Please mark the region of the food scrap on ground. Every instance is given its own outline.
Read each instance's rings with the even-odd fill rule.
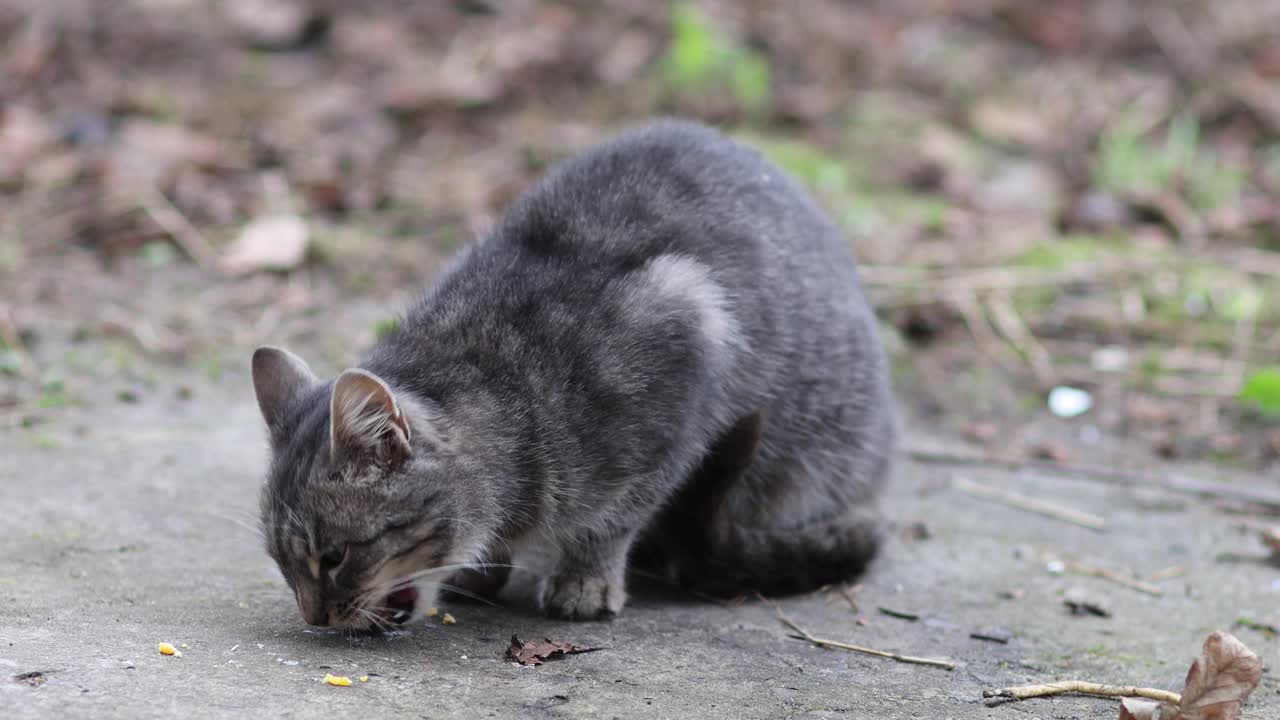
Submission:
[[[590,647],[580,647],[568,642],[545,639],[541,641],[527,641],[522,643],[513,633],[509,646],[506,651],[506,656],[520,664],[526,666],[543,664],[545,660],[559,659],[571,654],[578,654],[596,651],[602,648]]]
[[[159,652],[163,655],[179,657],[182,657],[182,652],[169,642],[161,642],[158,646]]]
[[[439,608],[433,607],[425,611],[425,616],[429,618],[436,617],[439,613]]]
[[[456,624],[456,618],[449,613],[446,612],[443,616],[442,619],[443,624],[450,625]]]
[[[323,679],[324,683],[334,686],[340,686],[344,687],[352,685],[351,678],[344,676],[337,676],[327,673]]]
[[[358,678],[359,682],[364,683],[368,682],[369,678],[369,676],[367,675],[363,675]]]

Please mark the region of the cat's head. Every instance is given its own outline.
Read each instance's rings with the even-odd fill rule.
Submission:
[[[464,490],[453,480],[454,458],[440,418],[421,401],[397,394],[383,379],[361,369],[346,370],[331,382],[320,381],[300,358],[280,348],[262,347],[254,353],[252,365],[256,398],[269,431],[272,460],[261,500],[261,520],[266,547],[293,591],[303,618],[310,624],[365,629],[406,622],[434,602],[437,586],[448,566],[469,562],[480,540],[466,521],[469,509]]]

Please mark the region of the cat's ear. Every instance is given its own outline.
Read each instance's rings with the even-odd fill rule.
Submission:
[[[264,345],[255,351],[252,358],[252,373],[255,392],[260,410],[274,440],[281,431],[282,425],[289,408],[298,397],[319,381],[303,360],[287,350]]]
[[[389,386],[374,374],[361,369],[348,369],[338,376],[331,397],[330,431],[331,451],[335,461],[350,453],[373,453],[384,459],[402,459],[411,453],[411,429]]]

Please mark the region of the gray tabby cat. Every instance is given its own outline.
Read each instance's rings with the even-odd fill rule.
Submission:
[[[254,388],[269,431],[273,459],[260,506],[267,545],[310,624],[368,628],[402,622],[433,603],[443,580],[479,591],[505,582],[499,598],[532,601],[554,616],[577,619],[609,618],[623,607],[629,558],[686,585],[711,591],[798,592],[858,574],[875,553],[880,533],[879,494],[889,472],[896,420],[877,326],[843,237],[801,188],[760,155],[699,124],[666,120],[625,134],[563,163],[516,201],[496,230],[466,250],[361,364],[325,383],[285,349],[262,347],[252,356]],[[457,572],[511,563],[512,573]]]

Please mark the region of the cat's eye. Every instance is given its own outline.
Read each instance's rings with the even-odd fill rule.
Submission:
[[[346,560],[347,548],[335,548],[328,549],[320,558],[321,564],[326,569],[330,570],[339,566]]]

